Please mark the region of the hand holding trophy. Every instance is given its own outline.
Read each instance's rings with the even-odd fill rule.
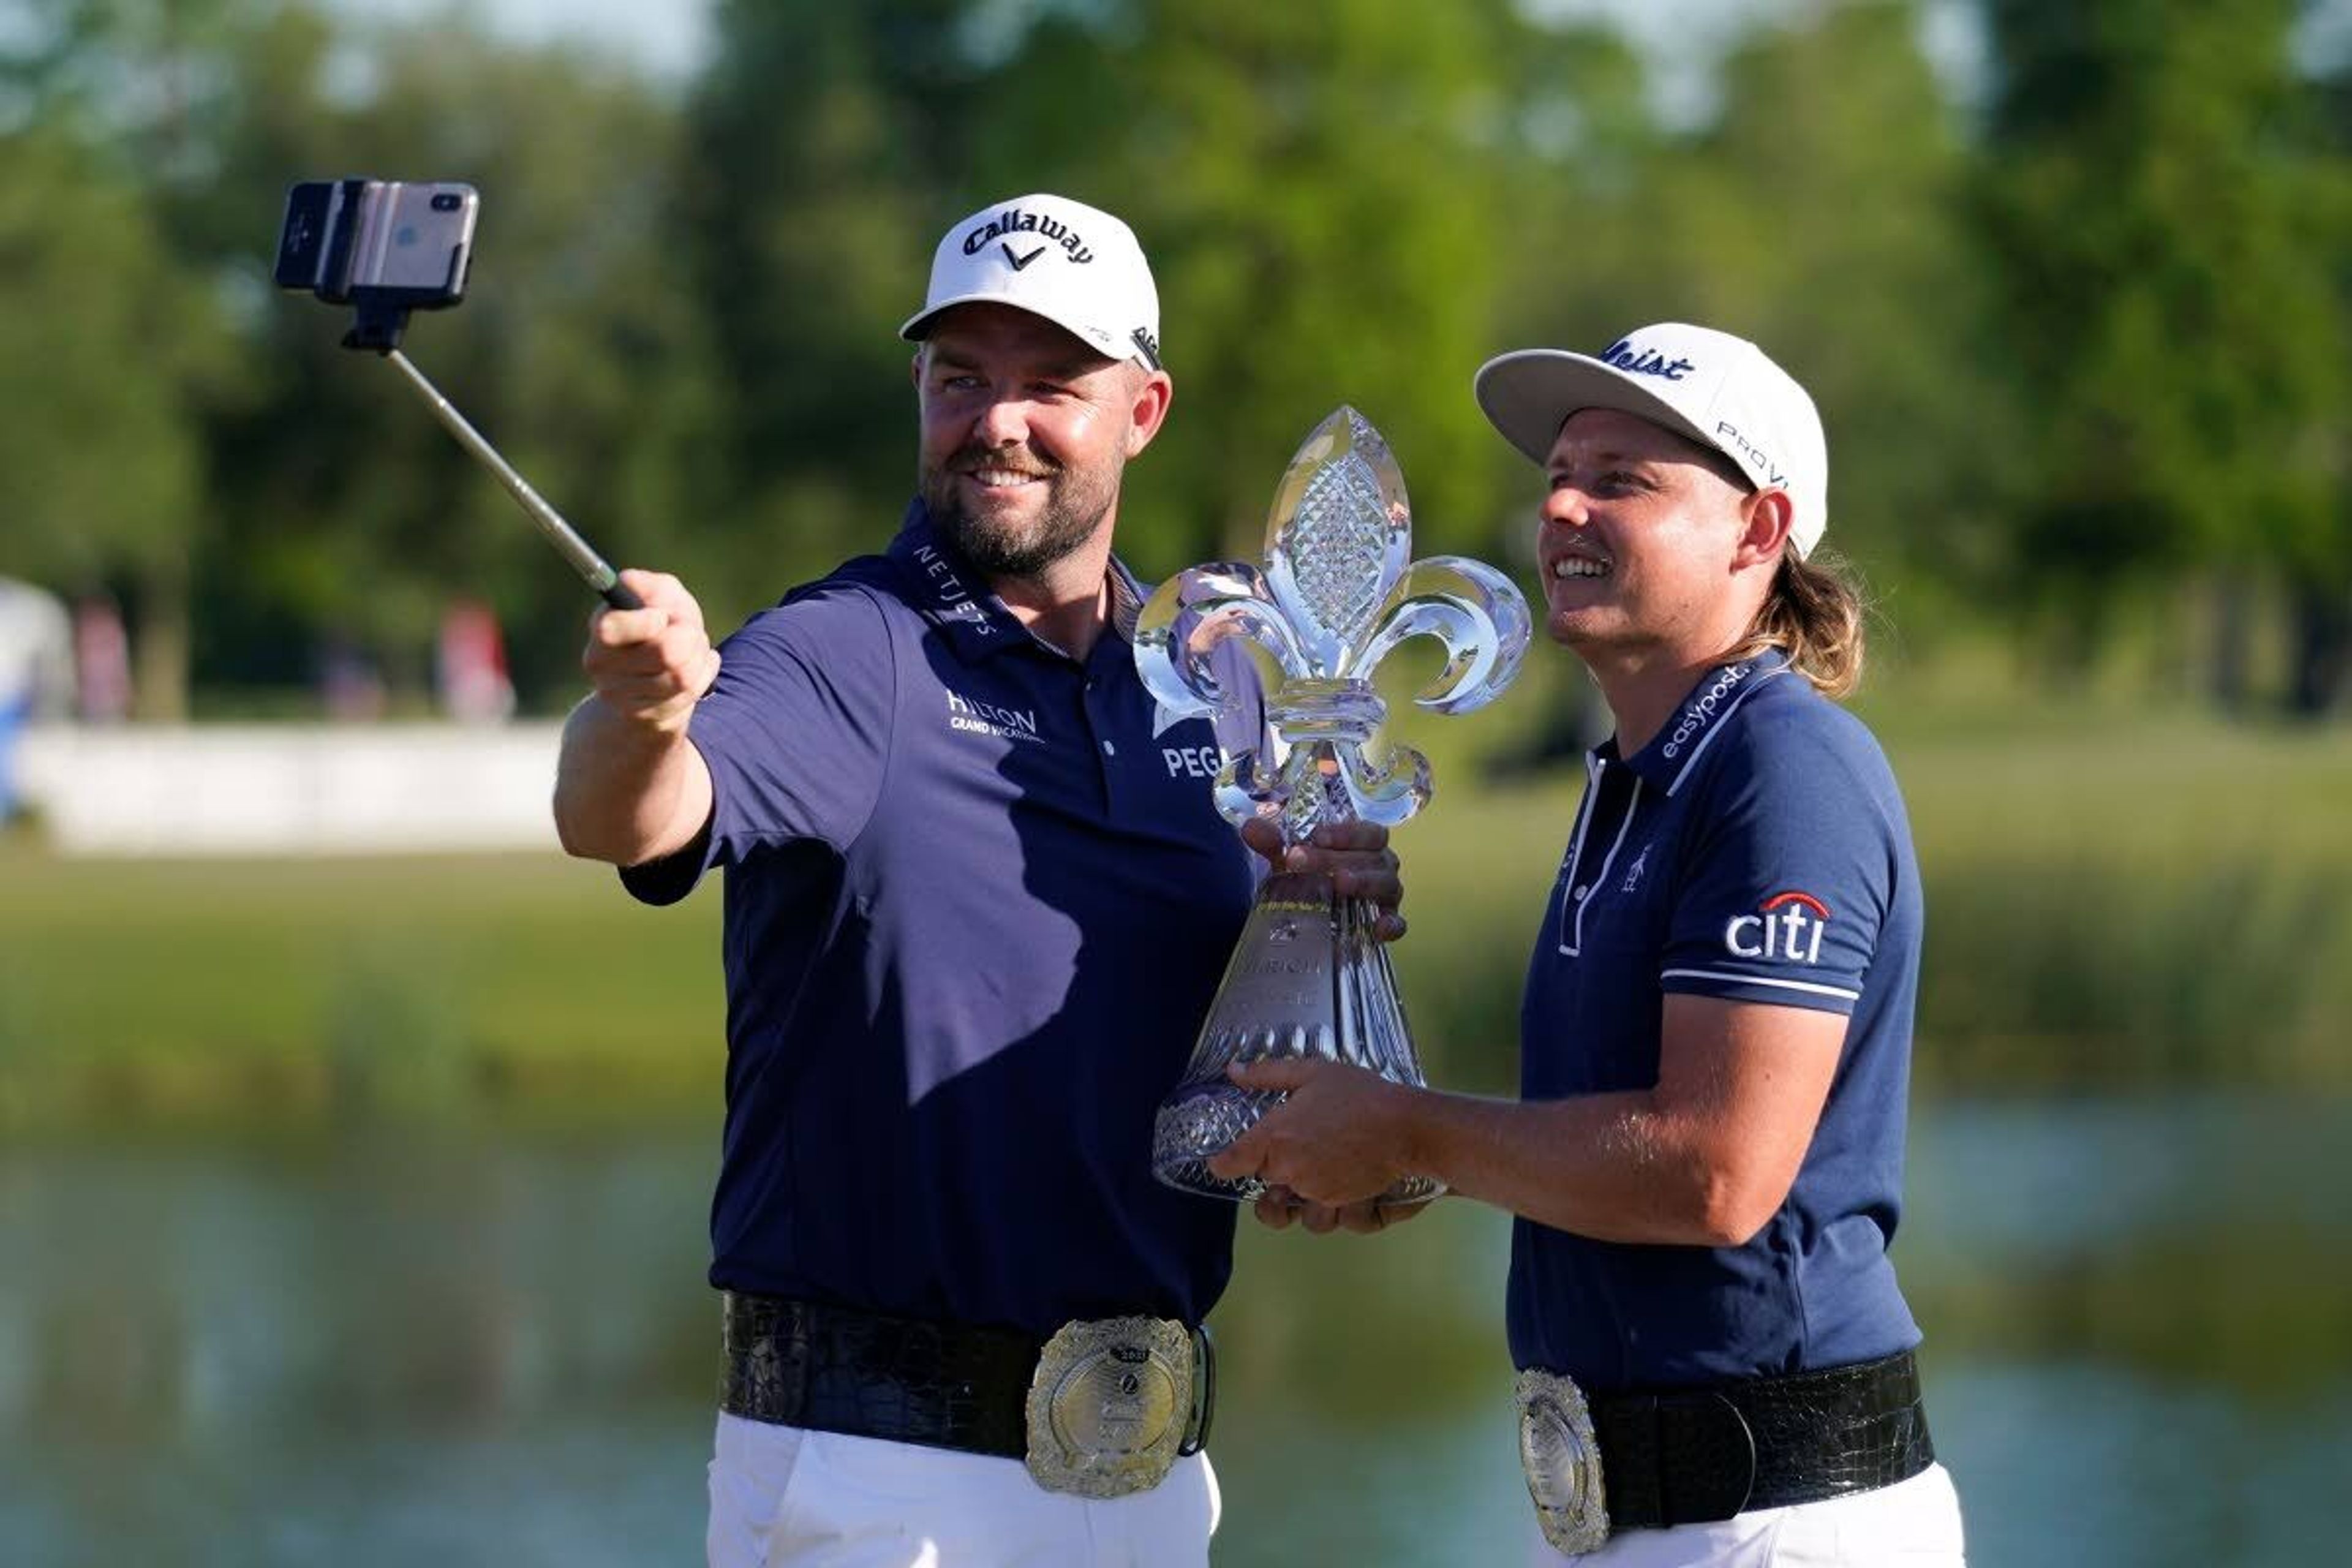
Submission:
[[[1275,819],[1286,844],[1300,844],[1321,824],[1361,820],[1394,826],[1430,800],[1431,768],[1419,752],[1376,743],[1386,709],[1369,678],[1397,645],[1424,633],[1443,642],[1449,662],[1415,702],[1442,714],[1473,711],[1496,699],[1517,673],[1532,629],[1524,597],[1501,572],[1465,557],[1411,560],[1411,516],[1402,477],[1383,438],[1354,408],[1342,406],[1321,423],[1296,453],[1269,514],[1265,570],[1239,562],[1191,567],[1160,586],[1139,616],[1135,656],[1146,683],[1163,705],[1186,714],[1227,712],[1255,697],[1217,674],[1219,644],[1240,636],[1265,652],[1281,678],[1265,694],[1261,745],[1228,758],[1214,785],[1219,810],[1231,820]],[[1152,1164],[1159,1180],[1184,1190],[1245,1201],[1262,1194],[1262,1183],[1216,1177],[1205,1163],[1255,1124],[1283,1096],[1239,1088],[1225,1074],[1233,1062],[1312,1055],[1354,1064],[1406,1085],[1424,1083],[1386,951],[1373,937],[1375,911],[1361,900],[1337,898],[1325,874],[1279,871],[1264,881],[1181,1083],[1157,1112]],[[1415,1179],[1382,1196],[1390,1206],[1425,1202],[1441,1189]]]

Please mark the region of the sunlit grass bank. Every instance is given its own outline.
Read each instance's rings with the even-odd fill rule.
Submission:
[[[0,849],[0,1105],[26,1117],[236,1118],[445,1110],[492,1099],[576,1108],[625,1108],[716,1092],[721,1023],[716,898],[665,912],[636,908],[606,870],[550,857],[192,862],[57,860],[21,844]]]
[[[60,861],[23,837],[0,842],[0,1116],[21,1128],[93,1116],[171,1120],[430,1110],[496,1101],[587,1110],[715,1103],[721,1031],[716,888],[669,911],[636,908],[604,870],[550,857],[202,862]],[[2107,721],[1907,734],[1900,713],[1879,717],[1910,800],[1928,885],[1930,933],[1918,1060],[1924,1084],[1980,1091],[2138,1088],[2189,1080],[2352,1089],[2352,738]],[[1400,832],[1412,932],[1397,954],[1409,1008],[1435,1076],[1470,1088],[1511,1083],[1519,981],[1581,786],[1578,769],[1483,786],[1466,765],[1442,762],[1437,805]]]
[[[2352,738],[2344,734],[2084,725],[2005,746],[1954,740],[1901,743],[1896,759],[1909,789],[1929,879],[1929,948],[1923,1059],[1930,1075],[1979,1087],[2128,1085],[2196,1079],[2253,1084],[2352,1085]]]

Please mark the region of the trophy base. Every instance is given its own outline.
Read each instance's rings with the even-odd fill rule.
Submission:
[[[1266,1111],[1287,1098],[1280,1092],[1245,1089],[1228,1084],[1209,1083],[1181,1089],[1160,1107],[1154,1121],[1153,1175],[1165,1185],[1196,1194],[1252,1203],[1270,1189],[1255,1176],[1229,1180],[1213,1173],[1206,1163],[1255,1126]],[[1416,1206],[1443,1194],[1444,1184],[1425,1177],[1406,1177],[1381,1194],[1377,1202],[1389,1208]]]

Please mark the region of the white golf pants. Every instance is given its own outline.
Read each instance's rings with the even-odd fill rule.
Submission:
[[[756,1422],[721,1413],[709,1468],[710,1510],[707,1546],[709,1568],[1203,1568],[1221,1509],[1217,1485],[1204,1454],[1181,1459],[1159,1487],[1103,1502],[1045,1490],[1034,1480],[1022,1461]]]
[[[1907,1568],[1964,1568],[1963,1530],[1957,1495],[1948,1471],[1938,1464],[1889,1487],[1813,1502],[1743,1512],[1727,1521],[1622,1531],[1598,1552],[1566,1557],[1537,1536],[1534,1562],[1550,1568],[1570,1563],[1581,1568],[1877,1568],[1898,1563]]]

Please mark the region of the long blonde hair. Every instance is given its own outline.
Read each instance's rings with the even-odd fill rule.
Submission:
[[[1866,606],[1859,586],[1849,579],[1844,563],[1832,554],[1805,561],[1790,551],[1784,553],[1769,591],[1746,638],[1729,656],[1734,660],[1752,658],[1769,648],[1780,648],[1790,666],[1831,699],[1843,699],[1858,687],[1864,665]]]

